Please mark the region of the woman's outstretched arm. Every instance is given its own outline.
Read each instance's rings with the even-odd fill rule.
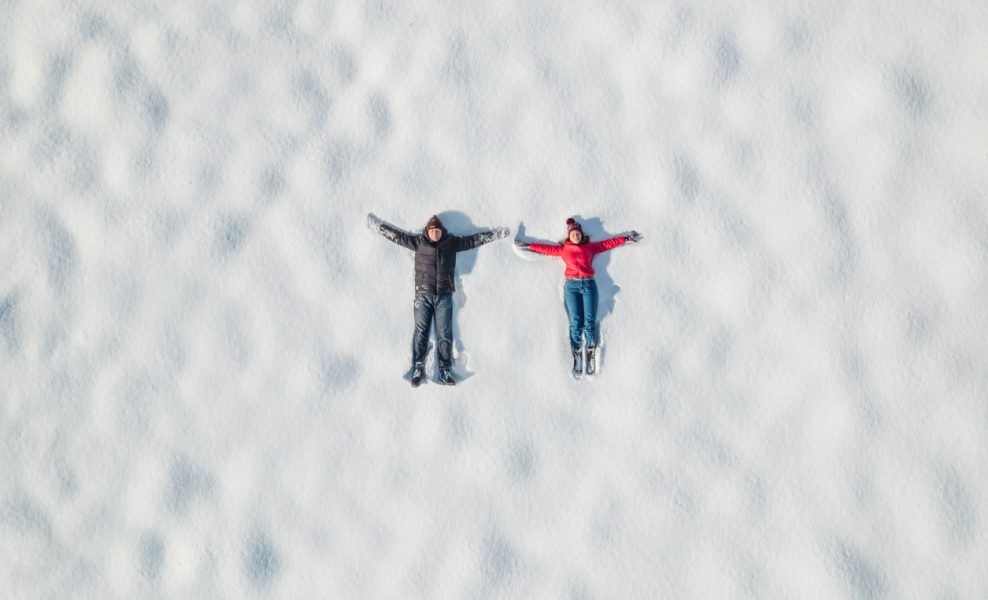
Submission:
[[[592,243],[592,248],[595,253],[604,252],[628,243],[637,243],[640,239],[640,235],[637,231],[633,231],[628,234],[597,242]]]
[[[533,252],[545,255],[556,256],[560,256],[562,253],[563,245],[534,243],[526,245],[527,249]]]

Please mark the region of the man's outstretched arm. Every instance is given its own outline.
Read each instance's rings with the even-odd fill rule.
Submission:
[[[410,234],[378,218],[372,214],[368,214],[367,219],[367,224],[368,228],[394,243],[414,251],[417,247],[418,243],[418,236]]]
[[[509,228],[502,227],[474,234],[467,236],[459,237],[455,237],[456,251],[463,251],[472,249],[482,245],[508,236],[510,233]]]

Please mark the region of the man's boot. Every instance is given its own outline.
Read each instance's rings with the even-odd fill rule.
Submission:
[[[445,385],[452,386],[456,384],[455,380],[452,375],[449,369],[440,369],[439,376],[439,383]]]
[[[417,387],[421,384],[425,377],[425,373],[423,365],[414,365],[411,378],[411,384],[413,387]]]

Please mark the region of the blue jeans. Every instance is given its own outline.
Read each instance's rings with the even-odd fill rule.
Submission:
[[[597,312],[598,290],[595,280],[591,279],[567,279],[564,288],[564,300],[569,322],[570,343],[573,351],[578,351],[582,346],[585,339],[587,348],[595,348],[597,343],[597,325],[596,318]]]
[[[423,366],[428,352],[428,343],[430,331],[434,320],[437,340],[438,365],[440,369],[447,369],[451,367],[452,359],[452,294],[442,294],[436,295],[419,293],[415,295],[414,310],[415,328],[413,338],[413,365]]]

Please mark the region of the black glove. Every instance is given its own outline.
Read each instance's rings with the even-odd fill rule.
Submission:
[[[514,242],[515,246],[521,250],[529,251],[530,249],[530,244],[517,239]]]
[[[636,243],[641,239],[641,235],[638,232],[633,230],[625,236],[625,241],[632,243]]]

